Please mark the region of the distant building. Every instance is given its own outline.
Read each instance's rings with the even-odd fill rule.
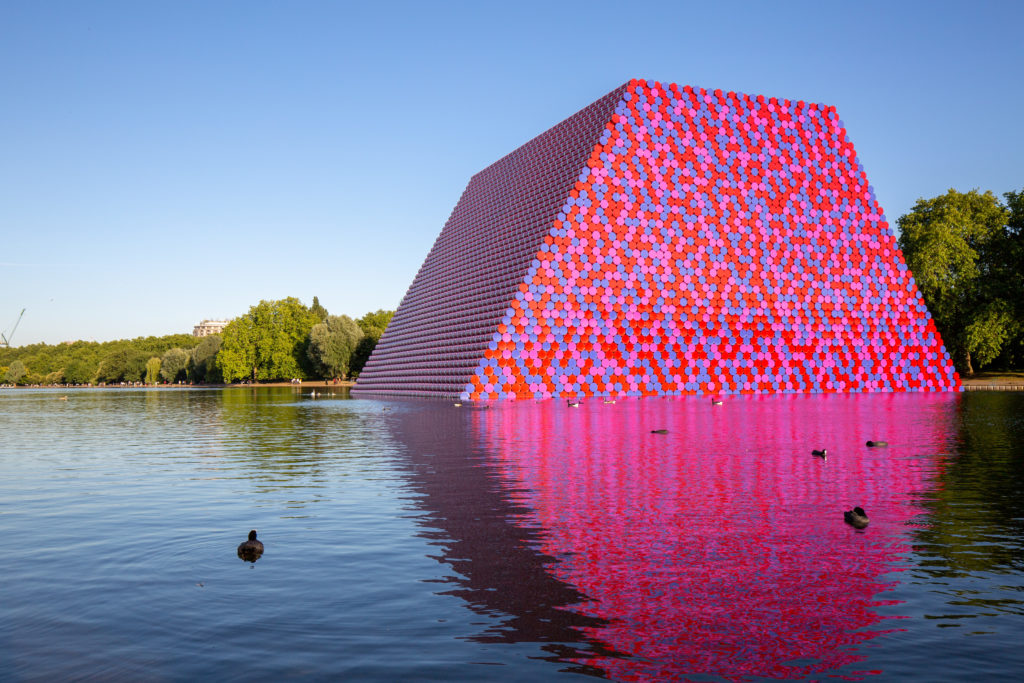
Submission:
[[[218,334],[222,332],[224,328],[228,325],[229,321],[223,320],[204,320],[193,328],[193,337],[203,337],[214,334]]]

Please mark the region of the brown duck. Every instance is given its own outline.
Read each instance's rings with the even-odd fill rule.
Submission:
[[[238,546],[237,553],[238,557],[246,561],[255,562],[262,554],[264,550],[264,546],[257,538],[257,534],[256,530],[251,530],[248,537],[248,540],[242,543]]]

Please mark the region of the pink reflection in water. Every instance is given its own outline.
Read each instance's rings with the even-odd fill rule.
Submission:
[[[521,522],[543,529],[540,551],[563,559],[551,568],[556,577],[579,588],[592,600],[578,608],[587,614],[611,623],[587,634],[634,659],[600,658],[587,661],[619,679],[677,678],[689,675],[796,677],[847,667],[861,659],[853,646],[879,633],[867,629],[882,620],[874,610],[887,586],[881,579],[907,549],[904,524],[920,512],[913,501],[935,475],[936,458],[952,434],[957,395],[860,395],[730,396],[721,407],[697,398],[629,400],[609,405],[595,399],[577,409],[549,401],[500,406],[479,413],[475,426],[511,490],[534,512]],[[866,509],[872,524],[862,533],[843,523],[842,511],[858,505]],[[868,439],[889,441],[888,449],[866,448]],[[811,457],[814,448],[828,448],[828,460]]]

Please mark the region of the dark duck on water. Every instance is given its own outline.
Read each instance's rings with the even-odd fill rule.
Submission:
[[[864,509],[858,506],[852,510],[844,511],[844,521],[857,529],[865,529],[869,524],[869,520]]]
[[[248,537],[248,540],[242,543],[238,546],[237,553],[238,557],[249,562],[255,562],[262,554],[264,550],[264,546],[257,538],[257,534],[256,530],[251,530]]]

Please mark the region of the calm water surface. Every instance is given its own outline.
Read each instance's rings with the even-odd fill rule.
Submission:
[[[0,390],[0,578],[0,679],[181,679],[546,680],[586,676],[625,680],[948,680],[1014,678],[1024,670],[1024,393],[732,397],[719,407],[699,398],[591,401],[573,409],[558,401],[520,402],[479,409],[424,402],[349,400],[345,392],[312,398],[306,388],[210,390]],[[255,564],[239,560],[234,549],[254,527],[267,550]],[[862,505],[872,520],[864,532],[843,524],[842,510]],[[888,449],[868,449],[867,439],[889,441]],[[828,460],[811,457],[811,448],[828,448]]]

